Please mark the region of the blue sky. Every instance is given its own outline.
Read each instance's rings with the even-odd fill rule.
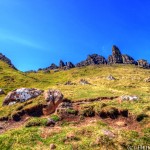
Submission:
[[[0,0],[0,51],[12,60],[12,61],[17,68],[23,71],[49,66],[53,62],[58,64],[60,59],[67,61],[71,61],[75,63],[85,59],[88,54],[97,53],[106,57],[106,59],[111,52],[111,48],[113,44],[117,45],[121,49],[122,53],[131,55],[136,59],[144,58],[150,61],[150,12],[149,8],[150,4],[150,0]]]

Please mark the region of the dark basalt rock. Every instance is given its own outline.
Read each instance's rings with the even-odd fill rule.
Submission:
[[[12,68],[16,70],[17,70],[15,66],[12,64],[11,60],[1,53],[0,54],[0,60],[6,63]]]
[[[76,65],[78,67],[86,66],[91,65],[105,64],[107,64],[107,62],[105,58],[104,57],[97,54],[91,54],[93,55],[88,55],[87,59],[86,60],[81,62]]]
[[[67,62],[66,64],[67,68],[70,68],[68,69],[73,68],[76,66],[71,62]]]
[[[63,68],[65,65],[65,64],[61,59],[59,63],[59,68]]]
[[[148,60],[146,60],[142,59],[137,61],[138,63],[138,67],[143,68],[150,68],[150,64],[146,61]]]
[[[137,63],[131,56],[127,55],[122,55],[123,64],[137,64]]]
[[[122,55],[118,47],[114,45],[113,44],[112,51],[112,55],[108,57],[108,63],[110,64],[123,63]]]

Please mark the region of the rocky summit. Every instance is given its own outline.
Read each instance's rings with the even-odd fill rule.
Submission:
[[[109,56],[107,60],[105,57],[98,54],[92,54],[87,56],[87,59],[80,62],[75,65],[71,62],[68,62],[64,63],[61,59],[59,63],[59,68],[57,65],[53,64],[49,67],[43,69],[39,69],[44,71],[46,70],[50,70],[59,69],[67,70],[75,67],[80,67],[92,65],[103,65],[120,64],[131,64],[136,65],[141,68],[146,68],[146,69],[150,68],[150,64],[145,60],[143,59],[137,60],[139,61],[133,60],[135,59],[127,54],[122,54],[119,48],[115,45],[113,45],[112,48],[112,55]]]
[[[97,54],[91,54],[93,55],[89,55],[85,61],[82,61],[75,66],[79,67],[91,65],[105,64],[107,64],[107,62],[105,58],[104,57]]]

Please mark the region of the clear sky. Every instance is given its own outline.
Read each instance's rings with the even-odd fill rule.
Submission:
[[[113,44],[117,45],[121,49],[122,53],[131,55],[136,59],[144,58],[150,61],[150,0],[0,0],[0,51],[12,60],[13,64],[19,69],[23,71],[44,67],[48,67],[53,62],[58,64],[60,59],[66,61],[71,61],[75,63],[85,59],[88,54],[96,53],[104,56],[107,58],[110,53],[111,55],[111,48]]]

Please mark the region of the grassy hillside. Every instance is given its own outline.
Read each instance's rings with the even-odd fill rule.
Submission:
[[[106,101],[105,104],[109,107],[115,107],[119,109],[128,109],[134,119],[139,115],[143,114],[148,116],[138,124],[137,123],[138,129],[136,130],[133,128],[134,124],[131,125],[131,129],[117,128],[102,120],[98,120],[91,122],[80,122],[79,125],[73,124],[69,124],[64,121],[60,127],[53,130],[43,126],[27,128],[22,126],[17,129],[10,130],[0,135],[0,149],[12,149],[16,150],[27,149],[35,149],[44,150],[49,149],[49,144],[54,143],[56,144],[58,150],[62,149],[66,150],[77,149],[99,149],[100,146],[102,150],[107,148],[112,149],[123,149],[127,147],[127,145],[148,145],[149,141],[150,129],[150,122],[149,118],[150,112],[150,83],[144,81],[145,78],[150,77],[150,70],[142,69],[137,67],[133,65],[119,65],[105,66],[105,65],[82,67],[84,68],[76,68],[69,70],[61,70],[58,72],[51,71],[50,73],[39,72],[37,73],[23,73],[19,71],[14,70],[8,67],[8,65],[0,61],[0,80],[1,78],[0,87],[7,93],[14,89],[22,87],[30,87],[42,89],[44,90],[49,89],[57,89],[61,90],[65,97],[75,102],[81,100],[99,97],[108,97],[126,95],[137,95],[140,99],[136,102],[128,102],[118,103],[118,98],[111,101]],[[25,109],[44,102],[43,96],[34,99],[32,103],[25,104],[19,103],[15,105],[2,107],[3,98],[7,95],[0,95],[0,117],[4,117],[6,116],[11,117],[18,109],[21,105]],[[94,102],[82,106],[83,108],[92,107],[95,112],[99,111],[100,107],[104,102]],[[115,133],[115,138],[109,138],[103,135],[103,130],[109,130]],[[74,134],[75,139],[64,142],[65,137],[69,133]],[[81,78],[87,80],[90,84],[85,85],[81,85],[80,82]],[[117,79],[113,81],[107,79],[110,74]],[[66,81],[71,81],[75,85],[65,85]],[[100,138],[99,143],[95,145],[96,138]]]

